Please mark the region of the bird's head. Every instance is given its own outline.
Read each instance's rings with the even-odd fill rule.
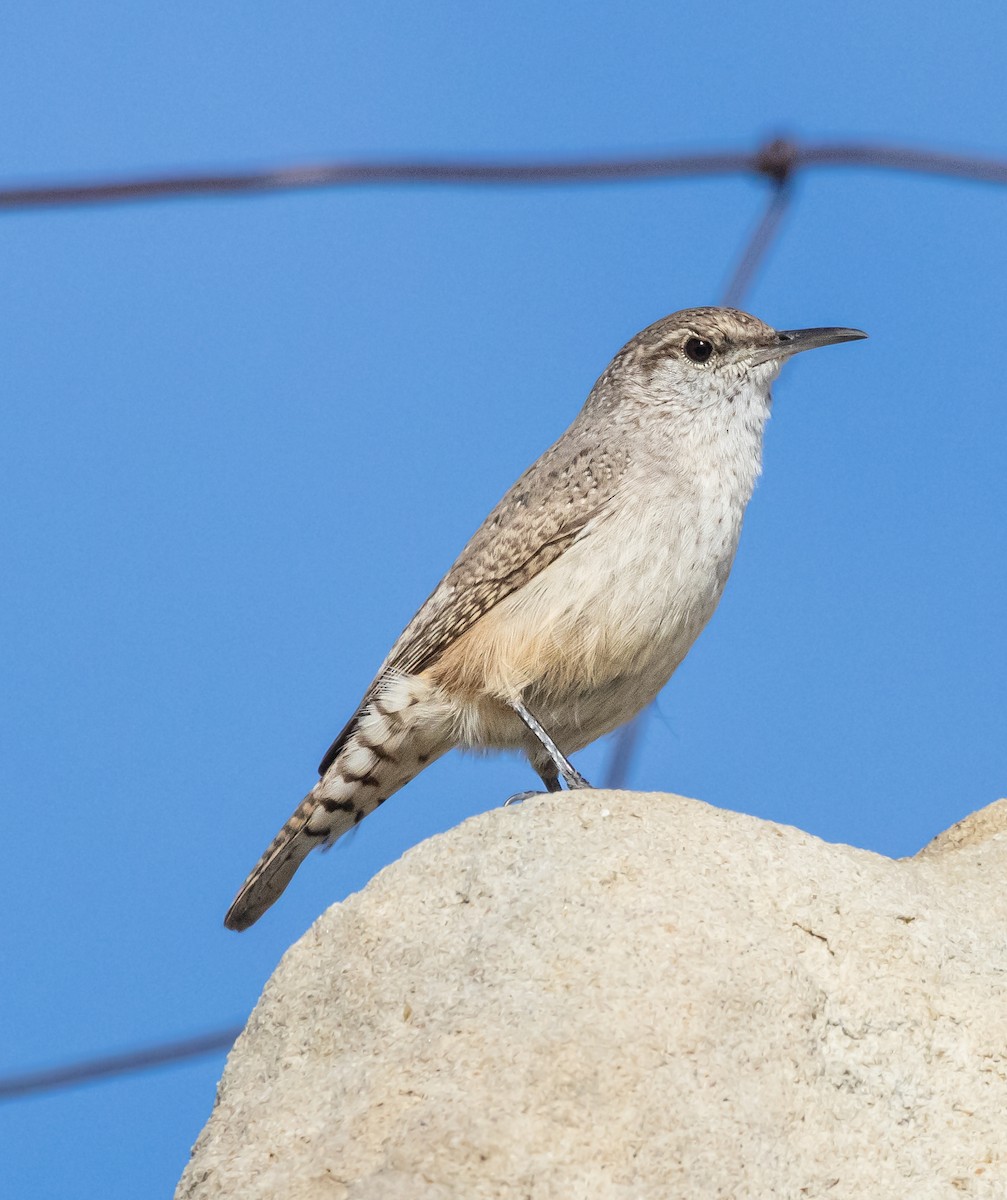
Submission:
[[[751,315],[730,307],[708,307],[682,310],[656,322],[632,339],[614,359],[611,370],[634,401],[660,406],[670,412],[695,413],[714,407],[724,409],[740,399],[768,413],[771,385],[785,360],[802,351],[868,336],[860,330],[848,328],[814,328],[779,331]]]

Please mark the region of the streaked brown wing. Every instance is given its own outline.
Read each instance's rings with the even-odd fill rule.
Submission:
[[[354,716],[328,750],[319,767],[320,776],[329,768],[387,671],[416,674],[433,664],[439,656],[490,609],[528,582],[559,557],[593,519],[604,512],[628,465],[627,453],[561,440],[548,450],[516,481],[469,541],[460,556],[396,642]]]

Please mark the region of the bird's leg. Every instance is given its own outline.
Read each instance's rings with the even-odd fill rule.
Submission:
[[[513,700],[510,705],[547,753],[554,767],[554,771],[538,772],[549,791],[558,790],[558,777],[562,777],[569,790],[591,788],[591,784],[574,768],[536,718],[528,710],[520,700]]]
[[[532,761],[533,768],[539,776],[545,786],[547,793],[553,793],[561,790],[561,786],[559,774],[557,767],[550,759],[547,765],[537,765]]]

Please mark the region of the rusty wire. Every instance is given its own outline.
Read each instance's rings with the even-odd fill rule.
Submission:
[[[890,145],[865,143],[807,143],[780,137],[753,151],[714,151],[669,155],[560,160],[461,160],[339,161],[238,171],[154,175],[147,177],[44,183],[0,188],[0,211],[147,201],[161,199],[340,187],[386,185],[552,185],[653,180],[724,175],[752,175],[780,183],[805,170],[824,168],[874,168],[1000,184],[1007,184],[1007,160]]]

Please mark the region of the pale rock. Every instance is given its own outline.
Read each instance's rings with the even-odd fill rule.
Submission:
[[[490,812],[415,848],[349,900],[330,909],[283,958],[230,1057],[214,1109],[176,1193],[186,1200],[685,1200],[896,1200],[1007,1196],[1007,800],[977,813],[909,860],[896,861],[673,795],[576,791]]]

